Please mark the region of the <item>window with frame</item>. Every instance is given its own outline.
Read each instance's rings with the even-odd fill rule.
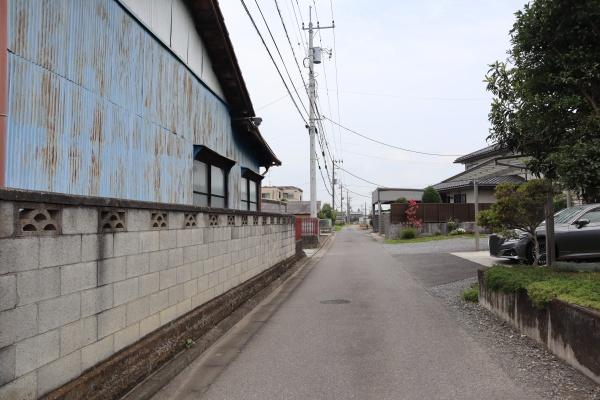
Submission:
[[[193,204],[199,206],[221,208],[228,208],[228,190],[227,192],[229,170],[236,162],[220,155],[204,146],[194,146],[193,175]]]
[[[259,210],[260,183],[263,177],[259,174],[246,168],[242,168],[241,189],[240,187],[241,199],[241,208],[244,210],[255,211]]]
[[[456,194],[452,197],[454,197],[454,203],[466,203],[466,194],[462,193],[460,194]]]

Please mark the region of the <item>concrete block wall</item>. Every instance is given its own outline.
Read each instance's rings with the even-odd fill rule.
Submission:
[[[154,226],[156,211],[149,209],[119,209],[110,225],[105,218],[113,214],[98,206],[59,206],[57,212],[46,212],[46,205],[0,201],[0,352],[0,399],[35,399],[77,377],[84,371],[155,330],[295,254],[294,217],[220,212],[159,211],[166,214],[167,222],[161,227]],[[124,228],[107,228],[119,217],[123,218]]]

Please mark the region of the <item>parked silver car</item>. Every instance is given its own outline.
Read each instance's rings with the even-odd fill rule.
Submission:
[[[555,214],[555,233],[556,255],[557,259],[562,260],[600,259],[600,204],[591,204],[572,207],[561,210]],[[490,255],[501,258],[516,260],[530,264],[534,261],[534,249],[533,240],[530,234],[517,232],[515,238],[505,238],[500,235],[494,234],[490,235],[489,240]],[[541,223],[536,230],[542,256],[542,262],[545,252],[545,223]]]

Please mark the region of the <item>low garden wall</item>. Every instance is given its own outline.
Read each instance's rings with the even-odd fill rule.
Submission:
[[[480,304],[504,320],[510,323],[521,332],[543,344],[557,356],[595,381],[600,384],[600,313],[591,309],[570,304],[555,299],[542,308],[536,307],[527,294],[526,290],[521,290],[515,293],[506,293],[489,289],[485,283],[484,271],[480,269],[478,273],[479,285],[479,300]]]
[[[284,273],[294,261],[297,253],[293,216],[218,209],[6,190],[0,190],[0,399],[34,399],[39,397],[73,399],[106,399],[118,397],[186,346],[186,340],[193,340],[206,332],[259,290]]]
[[[418,230],[420,234],[429,235],[441,234],[445,235],[449,233],[448,224],[447,222],[442,222],[440,223],[423,223],[420,229]],[[405,228],[410,226],[409,224],[404,222],[404,223],[389,224],[385,233],[386,239],[399,239],[401,230]],[[474,232],[475,226],[475,222],[462,222],[458,223],[458,227],[465,229],[466,232],[470,233]],[[479,231],[482,231],[481,227]]]

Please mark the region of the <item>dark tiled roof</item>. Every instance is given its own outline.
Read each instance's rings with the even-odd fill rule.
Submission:
[[[462,156],[456,159],[453,163],[464,163],[474,161],[502,151],[498,144],[494,144]]]
[[[507,175],[505,176],[497,176],[480,179],[478,179],[478,186],[494,187],[501,183],[521,183],[525,181],[525,179],[518,175]],[[474,181],[470,180],[460,180],[456,181],[445,182],[439,183],[432,187],[439,191],[449,190],[467,187],[472,187]]]

